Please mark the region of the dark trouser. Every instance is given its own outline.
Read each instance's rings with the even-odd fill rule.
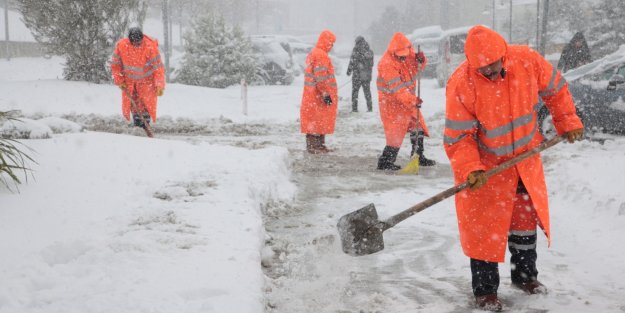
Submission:
[[[515,221],[515,217],[513,213],[513,220],[508,238],[508,245],[511,256],[510,260],[511,264],[511,279],[513,283],[522,283],[532,281],[537,279],[538,272],[536,268],[537,253],[536,252],[536,228],[525,230],[516,230],[520,224],[528,225],[532,225],[532,221]],[[499,280],[498,263],[479,260],[475,259],[471,259],[472,284],[473,292],[476,297],[491,294],[496,294],[499,284]],[[529,195],[520,179],[517,190],[517,201],[524,211],[529,199]],[[530,218],[535,218],[534,214],[524,214]]]
[[[476,297],[492,294],[496,294],[500,281],[498,269],[498,263],[479,260],[471,258],[470,263],[472,275],[472,284],[473,292]]]
[[[137,108],[131,108],[132,115],[133,119],[133,125],[139,127],[144,128],[145,124],[149,124],[151,118],[139,96],[135,86],[132,96],[132,100],[136,104]],[[143,122],[141,118],[141,117],[143,117]]]
[[[415,153],[420,156],[423,155],[424,149],[424,131],[420,130],[415,130],[410,133],[410,138],[412,146],[411,154],[411,158]]]
[[[136,113],[134,113],[132,114],[133,118],[133,125],[139,127],[144,128],[145,126],[145,124],[149,124],[150,122],[150,118],[151,118],[148,112],[144,112],[140,115]],[[142,115],[143,119],[142,121],[141,117]]]
[[[352,111],[358,111],[358,100],[359,90],[361,86],[363,90],[367,104],[367,110],[372,112],[372,100],[370,88],[370,81],[363,81],[356,79],[352,79]]]

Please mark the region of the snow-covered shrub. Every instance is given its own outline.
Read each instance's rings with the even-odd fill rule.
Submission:
[[[46,139],[50,138],[53,132],[51,128],[40,122],[26,118],[21,118],[19,119],[11,119],[0,124],[0,137],[11,139]]]
[[[51,129],[53,133],[75,133],[83,131],[83,126],[74,122],[64,119],[56,117],[45,117],[36,121],[47,126]]]
[[[243,32],[237,27],[228,27],[223,18],[210,14],[197,16],[192,22],[191,30],[185,34],[184,54],[181,67],[177,72],[177,81],[184,84],[223,88],[239,83],[243,77],[248,81],[252,81],[256,71],[256,62],[253,54],[250,40],[244,36]]]
[[[10,189],[9,181],[16,185],[21,183],[21,181],[17,175],[17,172],[22,171],[24,172],[24,177],[27,177],[28,171],[27,162],[35,162],[29,155],[23,152],[24,149],[18,148],[22,145],[21,147],[27,148],[18,141],[0,136],[0,183]],[[0,126],[8,122],[17,121],[10,116],[10,112],[0,112]]]

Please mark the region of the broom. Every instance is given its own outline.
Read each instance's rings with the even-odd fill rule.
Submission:
[[[417,105],[417,119],[415,129],[411,133],[411,140],[414,136],[414,140],[412,142],[412,153],[411,158],[407,165],[398,172],[401,174],[410,174],[417,175],[419,171],[419,156],[416,152],[417,148],[416,146],[418,141],[417,139],[419,127],[420,111],[420,107],[421,106]],[[418,81],[417,84],[417,95],[420,99],[420,86],[421,70],[417,74]],[[419,44],[416,51],[420,52],[420,46]]]

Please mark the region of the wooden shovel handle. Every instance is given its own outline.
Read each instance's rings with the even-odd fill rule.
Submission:
[[[441,201],[469,187],[469,182],[464,182],[442,192],[393,216],[382,222],[384,226],[383,230],[389,229],[407,218]],[[487,171],[485,175],[489,177],[493,176],[507,169],[513,165],[561,142],[565,138],[562,136],[557,136],[542,143],[536,147],[521,154]]]

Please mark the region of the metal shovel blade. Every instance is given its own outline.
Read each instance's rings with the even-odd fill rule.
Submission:
[[[384,223],[378,220],[377,212],[373,203],[372,203],[360,209],[345,215],[339,219],[337,226],[341,240],[342,248],[344,253],[354,256],[361,256],[375,253],[384,249],[383,233],[384,229]]]

